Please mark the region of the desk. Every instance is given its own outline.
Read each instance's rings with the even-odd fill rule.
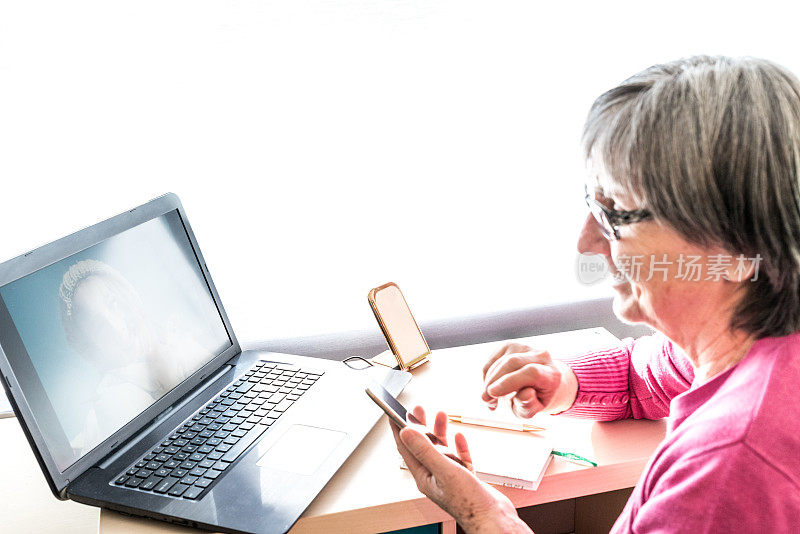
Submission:
[[[398,456],[385,417],[369,434],[292,529],[293,533],[321,532],[349,534],[383,532],[442,521],[446,532],[454,532],[455,525],[451,518],[419,493],[409,473],[398,468]],[[544,419],[557,446],[592,457],[601,464],[596,468],[581,468],[555,457],[538,490],[534,492],[502,488],[518,508],[631,487],[635,484],[649,456],[664,436],[665,421],[623,421],[607,423],[548,416]],[[67,501],[58,501],[52,496],[16,419],[0,419],[0,507],[4,532],[97,532],[98,516],[101,534],[134,533],[141,534],[188,533],[192,530],[144,519],[133,518]],[[408,406],[418,403],[434,408],[441,402],[450,402],[452,398],[474,401],[481,381],[480,370],[484,361],[501,342],[434,351],[431,362],[414,371],[415,377],[399,398]],[[565,356],[612,341],[606,334],[581,331],[537,337],[535,346],[547,348],[556,356]]]
[[[306,511],[290,532],[295,534],[324,532],[350,534],[384,532],[433,523],[443,523],[445,533],[455,533],[455,523],[452,518],[419,493],[410,474],[399,468],[399,458],[385,415]],[[634,486],[650,455],[664,436],[666,425],[664,421],[624,421],[604,423],[560,417],[545,416],[537,421],[546,425],[555,446],[595,459],[600,465],[596,468],[584,468],[555,457],[538,490],[532,491],[500,488],[518,508],[626,488]],[[434,351],[430,362],[414,371],[414,378],[399,399],[407,406],[422,404],[433,409],[439,406],[453,406],[453,401],[474,402],[480,390],[482,366],[487,357],[503,343],[489,343]],[[615,338],[603,330],[585,330],[535,337],[535,346],[549,349],[555,357],[566,356],[613,343]],[[100,519],[100,534],[135,533],[139,534],[188,533],[192,530],[145,519],[134,518],[103,510]]]

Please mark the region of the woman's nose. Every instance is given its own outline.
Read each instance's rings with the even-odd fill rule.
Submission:
[[[591,213],[587,215],[579,235],[577,245],[578,252],[582,254],[601,254],[607,256],[611,253],[609,242],[602,233],[599,225]]]

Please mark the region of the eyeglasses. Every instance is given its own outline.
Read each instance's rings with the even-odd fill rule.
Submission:
[[[652,213],[645,209],[633,210],[616,210],[609,208],[596,199],[593,194],[589,193],[588,185],[585,185],[585,200],[592,214],[599,225],[602,233],[606,239],[613,240],[620,240],[618,227],[648,220],[653,218]]]

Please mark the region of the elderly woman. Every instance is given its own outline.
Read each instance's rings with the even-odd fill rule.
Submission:
[[[800,382],[800,82],[784,69],[765,60],[697,57],[649,68],[599,97],[590,111],[583,136],[590,172],[586,199],[591,211],[577,240],[580,253],[603,255],[616,279],[614,311],[624,322],[648,324],[661,333],[563,362],[525,346],[508,345],[485,364],[483,399],[493,407],[501,397],[510,396],[515,414],[528,418],[541,411],[606,420],[668,417],[668,434],[652,457],[615,526],[613,532],[800,532],[800,403],[794,401]],[[400,432],[393,427],[398,447],[422,491],[455,518],[469,532],[529,532],[507,498],[474,476],[465,438],[456,434],[453,447],[468,469],[442,455],[423,434],[410,427]],[[446,440],[446,420],[440,412],[435,419],[434,434]],[[415,414],[424,421],[424,411],[417,407]]]

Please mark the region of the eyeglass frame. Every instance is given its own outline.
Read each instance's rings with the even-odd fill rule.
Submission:
[[[602,233],[606,239],[620,240],[619,227],[652,219],[653,215],[650,211],[645,209],[629,210],[615,210],[604,205],[600,202],[592,195],[590,195],[588,185],[585,183],[585,200],[592,214],[599,226]]]

